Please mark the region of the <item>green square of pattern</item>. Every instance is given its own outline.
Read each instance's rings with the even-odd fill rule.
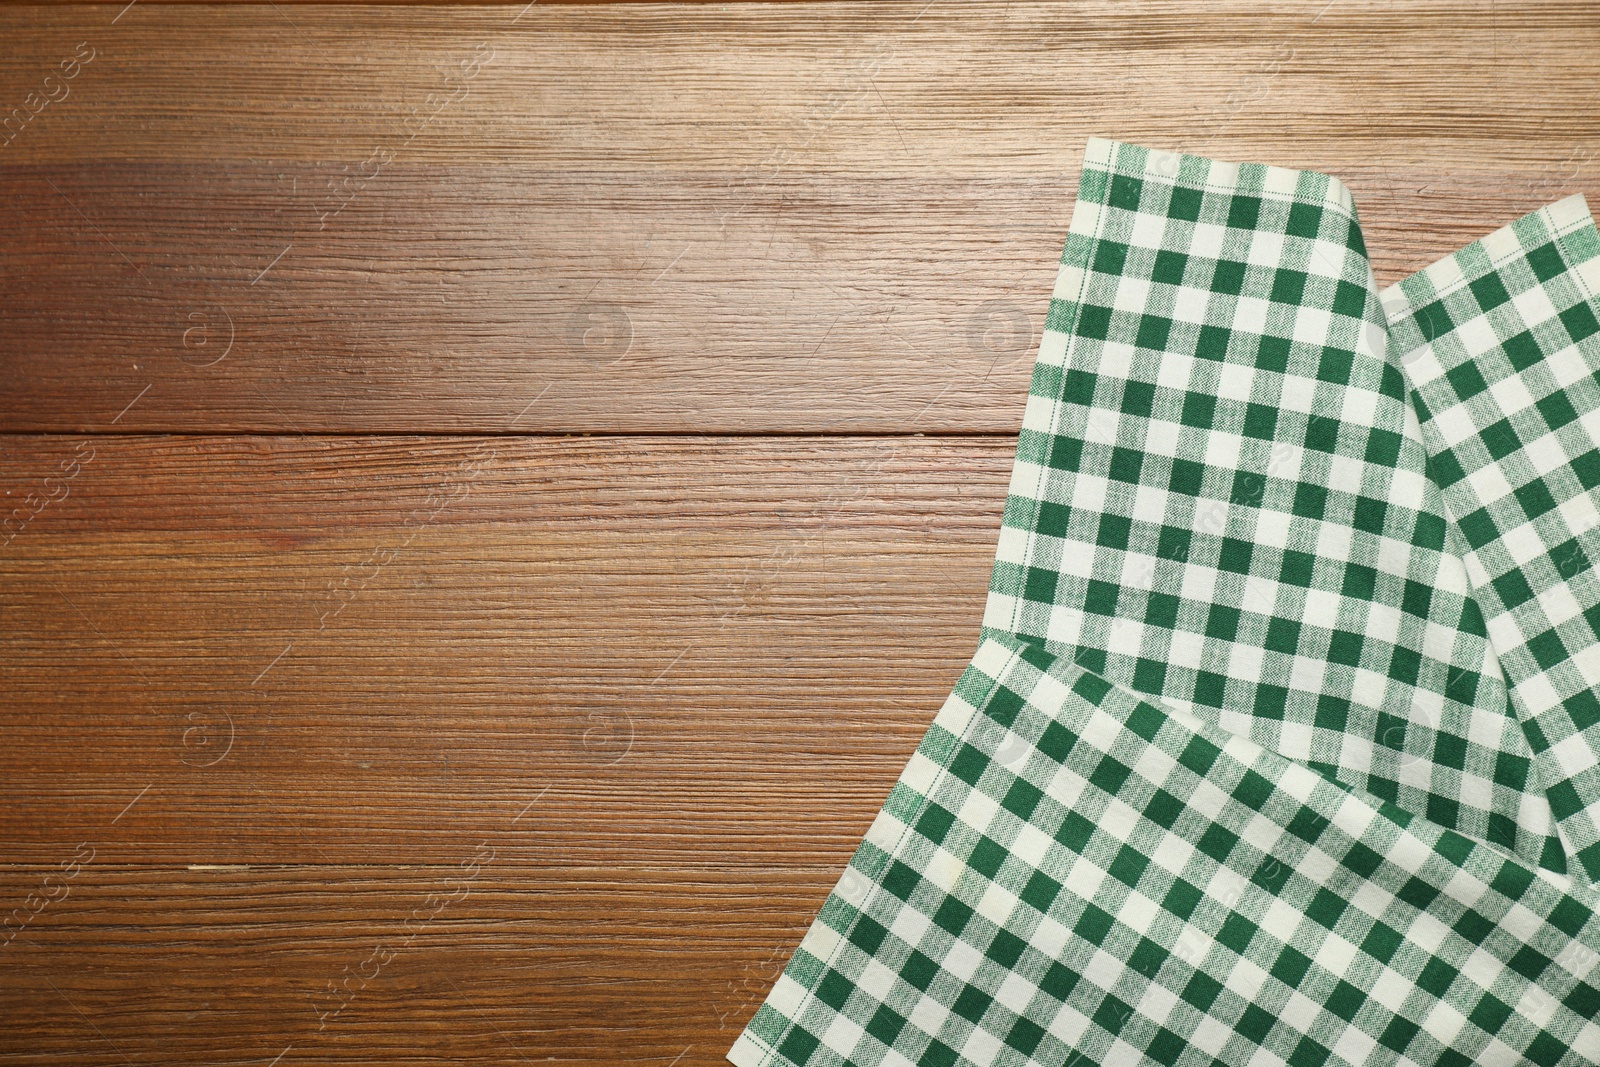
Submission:
[[[1541,347],[1529,331],[1525,330],[1503,341],[1502,347],[1513,368],[1518,371],[1526,370],[1541,359],[1543,355]]]
[[[1171,193],[1167,211],[1169,218],[1186,221],[1198,221],[1202,204],[1202,192],[1197,189],[1174,187]]]
[[[1239,838],[1225,827],[1217,823],[1211,823],[1203,833],[1197,844],[1198,849],[1219,863],[1225,863],[1234,846],[1238,843]]]
[[[1521,447],[1522,443],[1515,430],[1507,419],[1502,418],[1482,431],[1480,437],[1493,458],[1497,460],[1503,459]]]
[[[1041,871],[1036,871],[1030,877],[1021,894],[1021,899],[1036,910],[1046,913],[1060,892],[1061,884]]]
[[[1489,273],[1469,283],[1469,288],[1482,311],[1486,313],[1511,299],[1503,283],[1497,274]]]
[[[1213,426],[1217,398],[1211,394],[1199,392],[1187,392],[1179,420],[1185,425],[1200,428],[1209,428]]]
[[[1559,429],[1576,420],[1578,416],[1566,392],[1556,391],[1546,396],[1537,402],[1536,406],[1547,424],[1552,430]]]
[[[1341,595],[1359,599],[1371,599],[1375,590],[1378,571],[1374,568],[1360,564],[1352,563],[1346,566]]]
[[[1152,411],[1155,392],[1155,386],[1149,382],[1130,381],[1125,384],[1122,400],[1121,409],[1124,413],[1141,417],[1149,417]]]
[[[1241,614],[1240,609],[1220,603],[1212,603],[1206,626],[1206,636],[1230,642],[1236,636]]]
[[[1331,634],[1327,656],[1330,662],[1353,667],[1359,665],[1365,638],[1359,633],[1334,629]]]
[[[1528,252],[1525,259],[1540,282],[1546,282],[1562,273],[1565,267],[1562,257],[1554,242],[1550,242]]]
[[[1292,619],[1276,617],[1270,621],[1265,646],[1268,650],[1285,654],[1292,654],[1297,650],[1301,628],[1300,623]]]
[[[1319,520],[1323,518],[1326,508],[1328,491],[1324,488],[1308,481],[1299,483],[1296,487],[1293,509],[1295,515]]]
[[[1202,490],[1204,470],[1203,465],[1195,460],[1172,460],[1169,487],[1171,491],[1191,496],[1198,496]]]
[[[1191,531],[1178,527],[1162,525],[1156,554],[1159,559],[1166,560],[1181,561],[1187,558],[1192,538]]]
[[[1015,934],[1002,928],[994,936],[985,954],[1005,968],[1013,967],[1026,949],[1026,942]]]
[[[1109,874],[1131,887],[1137,887],[1138,883],[1149,863],[1149,858],[1130,846],[1124,846],[1113,861],[1108,869]]]
[[[953,936],[960,936],[974,913],[972,908],[953,896],[947,896],[933,916],[934,923]]]
[[[1279,582],[1304,588],[1309,588],[1314,578],[1316,557],[1312,554],[1295,550],[1286,550],[1283,554],[1279,575]]]
[[[1308,274],[1302,271],[1281,269],[1274,271],[1270,299],[1276,302],[1297,305],[1302,301]]]
[[[1375,534],[1382,534],[1388,509],[1388,503],[1380,499],[1358,495],[1352,518],[1352,524],[1356,529]]]
[[[1351,318],[1363,318],[1367,297],[1367,291],[1365,287],[1346,280],[1341,279],[1337,285],[1332,308],[1333,312]]]
[[[866,1026],[866,1032],[887,1046],[892,1046],[906,1024],[906,1020],[887,1005],[880,1005]],[[802,1059],[795,1062],[806,1062]]]
[[[1172,323],[1171,319],[1156,315],[1141,315],[1135,343],[1139,347],[1154,350],[1161,350],[1166,346]]]
[[[1198,905],[1203,896],[1201,889],[1178,877],[1174,881],[1162,901],[1163,909],[1180,918],[1187,920]]]
[[[1549,629],[1527,642],[1527,647],[1542,670],[1546,670],[1568,658],[1569,652],[1554,629]]]
[[[1117,601],[1120,590],[1117,584],[1097,579],[1087,580],[1084,605],[1084,609],[1089,612],[1109,617],[1115,614]]]
[[[1181,284],[1188,257],[1179,252],[1164,249],[1157,252],[1151,276],[1152,281],[1167,284],[1176,285]]]
[[[1307,448],[1330,453],[1337,452],[1339,420],[1325,416],[1312,416],[1308,418],[1305,436],[1305,444]]]
[[[1128,246],[1119,242],[1101,239],[1097,245],[1092,267],[1097,272],[1114,276],[1121,275],[1124,270]]]
[[[1149,602],[1144,609],[1144,620],[1151,625],[1159,625],[1169,630],[1178,625],[1178,606],[1181,601],[1172,593],[1150,593]]]
[[[1264,334],[1259,341],[1257,356],[1257,368],[1281,373],[1286,369],[1291,351],[1291,342],[1287,339]]]
[[[1198,331],[1195,351],[1196,357],[1217,361],[1226,361],[1231,333],[1226,328],[1213,325],[1203,325]]]
[[[1425,341],[1431,342],[1449,332],[1455,326],[1441,301],[1435,300],[1430,303],[1417,308],[1413,317]]]
[[[1131,521],[1128,517],[1108,512],[1102,514],[1095,542],[1100,546],[1123,551],[1128,547],[1131,527]]]
[[[1584,302],[1568,308],[1558,315],[1574,343],[1580,342],[1600,331],[1600,323],[1591,307]]]
[[[820,1000],[837,1011],[843,1008],[854,986],[845,976],[830,968],[817,988],[817,995]]]
[[[1095,305],[1084,304],[1080,308],[1077,326],[1077,331],[1082,337],[1103,340],[1108,337],[1112,315],[1112,309]]]
[[[1219,568],[1239,574],[1250,574],[1250,563],[1254,547],[1252,542],[1224,536],[1219,556]]]
[[[1229,227],[1249,230],[1256,228],[1261,204],[1260,198],[1246,195],[1236,195],[1231,198],[1227,223]]]
[[[1352,381],[1352,371],[1355,355],[1351,351],[1333,347],[1324,347],[1318,368],[1318,379],[1343,385]]]
[[[1238,1033],[1258,1045],[1263,1043],[1276,1021],[1274,1015],[1257,1005],[1251,1004],[1244,1011],[1234,1028]]]
[[[1006,859],[1007,853],[1006,848],[984,835],[974,847],[967,861],[967,865],[972,869],[992,880]]]
[[[1023,596],[1028,600],[1043,603],[1054,603],[1058,577],[1057,572],[1037,567],[1029,567]]]
[[[1246,414],[1243,432],[1245,436],[1265,440],[1271,440],[1275,433],[1279,411],[1271,406],[1251,402],[1246,404]]]
[[[1533,480],[1515,489],[1513,494],[1526,515],[1532,520],[1556,508],[1556,502],[1544,482],[1539,480]]]
[[[1141,181],[1128,175],[1118,174],[1112,177],[1107,201],[1110,207],[1133,211],[1138,209],[1143,186]]]
[[[1063,402],[1085,405],[1093,405],[1097,375],[1080,369],[1070,369],[1064,374],[1061,395]]]
[[[1115,445],[1112,451],[1109,473],[1111,479],[1138,484],[1145,454],[1138,450]]]
[[[1196,671],[1193,696],[1195,702],[1203,706],[1220,708],[1225,705],[1228,679],[1223,675],[1208,671]]]
[[[1522,576],[1522,571],[1508,571],[1493,580],[1494,590],[1507,608],[1518,608],[1533,599],[1533,585],[1528,584],[1528,579]]]
[[[1319,728],[1342,731],[1346,728],[1350,705],[1348,700],[1336,696],[1324,694],[1319,698],[1313,724]]]
[[[1039,506],[1036,528],[1038,532],[1057,537],[1064,537],[1067,533],[1071,511],[1069,506],[1044,500]]]
[[[1297,987],[1310,967],[1311,959],[1292,946],[1286,945],[1280,953],[1270,972],[1275,978],[1292,988]]]
[[[1384,467],[1393,467],[1398,459],[1403,438],[1398,432],[1378,429],[1369,432],[1365,457],[1366,461]]]
[[[1214,269],[1211,285],[1212,292],[1229,295],[1238,295],[1242,289],[1247,266],[1242,262],[1227,260],[1219,260]]]
[[[1459,398],[1466,401],[1487,389],[1487,383],[1475,363],[1465,361],[1446,372],[1446,377]]]
[[[819,1039],[797,1025],[793,1025],[777,1051],[780,1055],[791,1062],[805,1064],[820,1044]]]
[[[1268,683],[1262,683],[1257,686],[1253,709],[1257,718],[1268,720],[1283,720],[1288,697],[1288,688]]]
[[[1327,1009],[1347,1021],[1352,1020],[1366,999],[1366,995],[1357,987],[1342,979],[1337,982],[1333,991],[1325,998],[1324,1003]]]
[[[975,986],[966,985],[957,997],[951,1009],[954,1013],[967,1020],[976,1023],[980,1021],[984,1013],[993,1002],[993,998]]]
[[[1314,239],[1318,234],[1323,210],[1321,205],[1304,201],[1295,201],[1290,208],[1286,229],[1287,235]]]

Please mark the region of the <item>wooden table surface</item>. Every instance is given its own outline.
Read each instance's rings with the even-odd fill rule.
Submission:
[[[1087,136],[1331,172],[1351,186],[1384,285],[1547,201],[1600,185],[1600,7],[1316,0],[1267,15],[1250,3],[865,2],[437,6],[140,3],[0,6],[0,478],[9,511],[0,538],[0,1064],[716,1064],[765,994],[973,649],[1026,387]]]

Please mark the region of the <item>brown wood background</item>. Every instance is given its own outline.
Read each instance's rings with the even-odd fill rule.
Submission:
[[[1331,171],[1351,185],[1384,284],[1551,199],[1600,188],[1600,6],[1318,1],[1269,14],[1248,3],[859,2],[552,6],[169,5],[0,6],[0,393],[0,694],[0,1064],[717,1064],[786,959],[972,650],[1028,378],[1086,136]]]

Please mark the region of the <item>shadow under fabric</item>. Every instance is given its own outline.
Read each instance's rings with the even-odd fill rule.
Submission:
[[[1090,140],[1021,429],[978,648],[799,947],[727,1058],[740,1067],[779,1065],[1347,1065],[1600,1065],[1600,525],[1600,236],[1580,195],[1547,206],[1379,293],[1347,188],[1326,174],[1168,153],[1097,138]]]

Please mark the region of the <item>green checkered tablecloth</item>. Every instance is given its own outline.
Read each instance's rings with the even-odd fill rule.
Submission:
[[[1347,188],[1323,173],[1221,161],[1090,140],[1019,438],[978,648],[765,1002],[727,1055],[736,1066],[1164,1064],[1168,1067],[1600,1065],[1600,577],[1594,565],[1600,496],[1600,237],[1581,196],[1547,206],[1379,293]]]

